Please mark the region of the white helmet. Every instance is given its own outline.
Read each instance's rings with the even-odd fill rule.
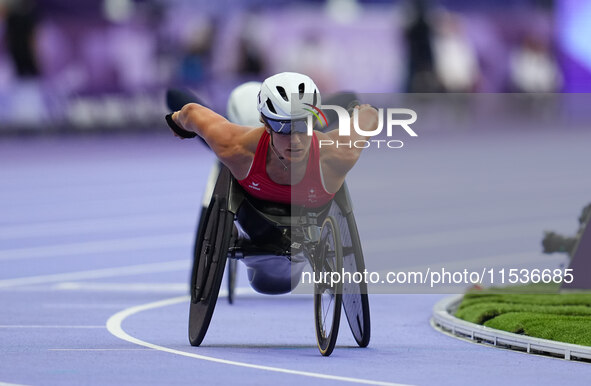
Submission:
[[[290,72],[283,72],[267,78],[262,84],[258,101],[258,111],[266,118],[270,120],[283,121],[306,118],[310,113],[309,105],[317,106],[320,105],[320,94],[316,85],[308,76],[302,74]]]
[[[257,97],[263,83],[251,81],[237,86],[230,94],[227,105],[227,116],[228,120],[234,123],[246,126],[261,126],[260,118],[260,114],[257,108]]]

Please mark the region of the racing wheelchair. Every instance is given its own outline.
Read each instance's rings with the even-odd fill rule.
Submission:
[[[303,270],[310,265],[314,279],[314,309],[317,344],[322,355],[327,356],[332,353],[337,339],[342,307],[355,340],[360,347],[366,347],[370,340],[370,314],[366,282],[355,280],[327,282],[333,272],[352,275],[365,270],[363,255],[349,194],[345,183],[330,202],[319,208],[313,209],[260,201],[246,193],[223,164],[218,162],[211,171],[196,234],[193,266],[190,283],[191,300],[189,322],[189,339],[192,346],[199,346],[205,337],[214,311],[225,270],[227,265],[228,301],[232,303],[234,295],[237,261],[244,263],[247,267],[250,284],[258,293],[279,294],[291,291],[298,285]],[[258,122],[259,116],[255,106],[250,105],[256,98],[259,86],[245,84],[240,93],[233,93],[230,98],[228,112],[231,121],[248,125],[248,121]],[[171,111],[180,110],[184,104],[192,102],[203,103],[196,95],[180,90],[167,91],[167,104]],[[330,103],[346,107],[357,100],[353,93],[341,93],[330,97]],[[167,115],[168,125],[181,137],[192,138],[196,135],[178,128]],[[331,115],[330,121],[337,121]]]
[[[320,208],[306,208],[261,201],[247,194],[237,182],[226,167],[219,163],[220,170],[207,208],[201,217],[196,237],[194,258],[190,289],[191,297],[189,324],[189,339],[192,346],[199,346],[204,338],[214,311],[227,261],[234,262],[241,260],[247,267],[250,284],[257,292],[272,294],[286,293],[296,288],[306,264],[310,264],[314,277],[314,310],[317,344],[321,354],[327,356],[331,354],[335,346],[338,334],[342,305],[353,336],[360,347],[367,347],[370,339],[370,314],[366,283],[350,280],[333,283],[320,279],[330,277],[330,272],[347,273],[363,272],[365,268],[362,250],[347,188],[345,183],[331,201]],[[229,297],[233,295],[235,270],[230,263],[228,271]]]

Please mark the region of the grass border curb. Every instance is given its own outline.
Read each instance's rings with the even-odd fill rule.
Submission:
[[[431,324],[435,328],[445,333],[448,333],[458,338],[470,340],[477,343],[482,343],[497,347],[505,348],[534,354],[550,356],[562,358],[568,360],[583,361],[587,362],[591,361],[591,347],[565,343],[522,335],[494,329],[466,321],[455,317],[453,314],[463,299],[463,295],[454,295],[443,299],[434,305],[432,312]]]

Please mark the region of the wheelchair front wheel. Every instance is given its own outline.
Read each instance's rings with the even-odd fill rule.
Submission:
[[[320,353],[324,356],[329,356],[332,352],[336,343],[340,321],[342,298],[342,281],[333,283],[331,273],[335,272],[342,273],[343,258],[339,227],[337,222],[332,216],[328,216],[323,223],[320,239],[315,249],[314,264],[314,273],[315,277],[314,294],[315,322],[317,343]]]

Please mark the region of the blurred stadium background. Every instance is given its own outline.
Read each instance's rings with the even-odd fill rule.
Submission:
[[[28,132],[163,130],[164,90],[171,86],[184,86],[195,90],[217,110],[223,112],[229,91],[239,83],[283,71],[298,71],[310,75],[325,93],[346,90],[368,93],[410,92],[586,92],[591,90],[591,0],[398,0],[318,0],[302,1],[280,0],[86,0],[0,0],[0,135]]]

